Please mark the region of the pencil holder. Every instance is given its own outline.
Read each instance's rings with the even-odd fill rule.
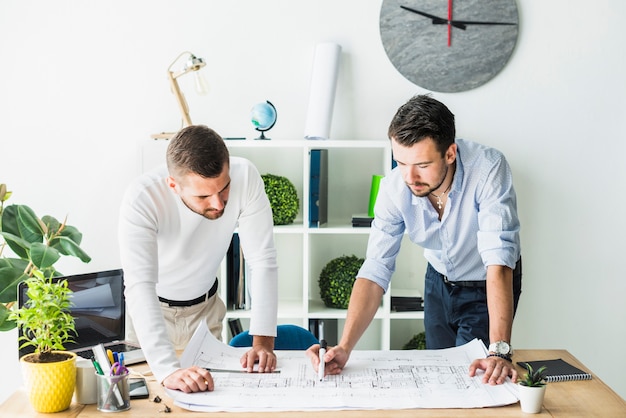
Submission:
[[[97,380],[97,410],[105,412],[120,412],[130,409],[130,397],[128,377],[128,372],[120,375],[104,375],[96,374]]]

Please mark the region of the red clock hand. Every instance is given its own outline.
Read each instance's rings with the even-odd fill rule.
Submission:
[[[451,35],[452,31],[451,27],[452,17],[452,8],[453,0],[448,0],[448,21],[447,25],[448,33],[448,47],[452,46],[451,45]]]

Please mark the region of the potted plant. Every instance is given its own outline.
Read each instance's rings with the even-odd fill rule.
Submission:
[[[62,351],[66,342],[71,341],[74,331],[74,320],[69,312],[71,292],[66,281],[54,278],[61,275],[53,265],[64,255],[76,256],[83,262],[90,262],[90,257],[79,247],[83,235],[74,227],[60,222],[51,216],[37,217],[31,208],[24,205],[3,206],[10,195],[5,185],[0,185],[0,234],[4,240],[0,246],[0,331],[18,327],[22,330],[21,347],[34,346],[35,352],[22,357],[20,361],[24,372],[25,382],[29,391],[31,403],[38,412],[56,412],[69,408],[75,384],[75,354]],[[17,290],[18,284],[24,280],[27,284],[28,302],[16,310]],[[15,256],[7,255],[9,248]]]
[[[319,279],[320,295],[326,306],[332,308],[347,309],[349,302],[352,289],[357,273],[365,260],[354,255],[348,256],[345,255],[334,259],[327,263],[320,273]]]
[[[292,182],[288,178],[271,174],[265,174],[261,176],[264,183],[264,187],[269,200],[272,211],[274,225],[287,225],[293,223],[299,211],[299,202],[296,189]]]
[[[542,366],[535,371],[530,364],[526,363],[527,371],[518,383],[520,403],[522,411],[526,413],[538,413],[541,411],[546,389],[545,375],[546,371],[546,366]]]
[[[415,335],[401,348],[404,350],[426,350],[426,341],[425,332],[421,332]]]

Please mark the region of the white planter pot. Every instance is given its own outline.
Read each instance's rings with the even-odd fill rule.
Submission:
[[[521,408],[523,412],[528,413],[537,413],[541,412],[543,402],[547,385],[545,385],[538,387],[531,387],[518,384],[519,395]]]

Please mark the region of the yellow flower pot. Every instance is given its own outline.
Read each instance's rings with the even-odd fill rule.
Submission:
[[[59,351],[57,353],[64,353],[70,355],[68,359],[63,361],[50,363],[34,363],[28,360],[33,354],[24,355],[20,360],[25,383],[28,391],[31,404],[37,412],[48,413],[63,411],[69,407],[71,403],[76,381],[76,354],[71,352]]]

